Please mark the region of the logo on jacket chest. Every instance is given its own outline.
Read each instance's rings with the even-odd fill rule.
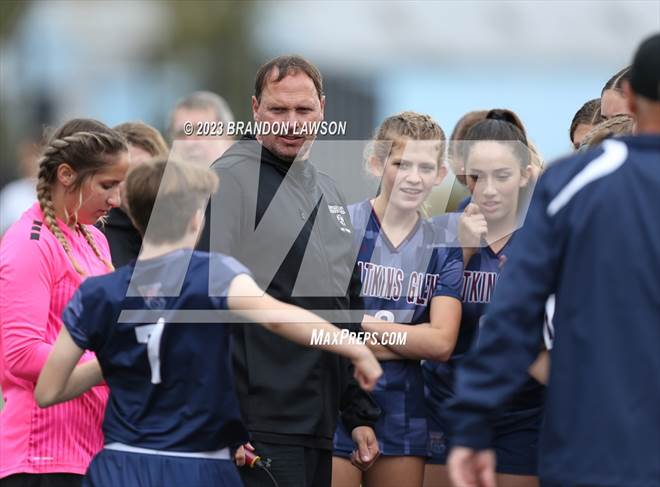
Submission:
[[[335,217],[338,222],[340,226],[341,231],[349,234],[352,233],[345,216],[348,213],[345,207],[341,205],[330,205],[329,203],[328,208],[329,212]]]

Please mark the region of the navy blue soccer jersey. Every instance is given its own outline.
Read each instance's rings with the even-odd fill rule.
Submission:
[[[510,251],[512,243],[515,238],[515,232],[501,250],[496,253],[487,245],[482,247],[476,252],[465,266],[461,291],[462,311],[460,328],[457,342],[450,360],[446,363],[427,361],[424,364],[427,387],[427,395],[434,397],[436,401],[443,401],[453,396],[455,368],[465,354],[473,347],[478,347],[480,325],[484,322],[489,304],[499,278],[500,272]],[[531,378],[504,409],[510,412],[542,407],[544,388],[536,381]]]
[[[397,247],[393,246],[381,228],[378,218],[373,210],[371,203],[367,200],[348,207],[359,249],[357,263],[361,276],[362,287],[361,292],[365,309],[368,313],[386,321],[413,325],[430,321],[430,301],[437,296],[446,296],[459,299],[463,267],[461,249],[445,246],[446,239],[445,230],[433,225],[430,220],[420,218],[408,237]],[[385,455],[427,455],[427,426],[423,392],[423,383],[419,360],[390,360],[381,362],[383,374],[372,394],[383,411],[376,427],[376,435],[380,443],[381,452]],[[351,453],[353,443],[340,425],[335,436],[335,452],[341,454]]]
[[[480,329],[486,318],[489,304],[496,287],[504,263],[508,257],[516,234],[514,233],[501,250],[496,253],[488,246],[481,247],[471,258],[465,268],[461,292],[462,308],[461,324],[456,346],[449,362],[426,361],[423,365],[423,372],[431,438],[431,454],[434,462],[445,463],[447,438],[452,427],[447,409],[450,399],[455,395],[455,378],[456,368],[468,351],[472,349],[478,350]],[[496,447],[506,450],[514,448],[510,445],[501,443],[500,439],[510,437],[512,432],[519,430],[530,431],[530,421],[539,422],[544,396],[544,387],[530,377],[503,408],[496,422],[498,426]],[[500,460],[497,467],[499,472],[525,475],[536,474],[536,449],[528,452],[529,448],[523,448],[522,453],[518,452],[514,461],[525,466],[522,470]],[[530,437],[528,445],[537,443],[538,427],[535,435],[525,435],[524,443]]]
[[[361,274],[362,289],[361,294],[365,308],[383,319],[394,322],[415,324],[429,321],[430,301],[434,296],[449,296],[460,300],[460,290],[463,266],[461,249],[447,245],[447,230],[433,224],[431,220],[420,218],[408,237],[395,248],[384,233],[369,200],[348,207],[356,238],[361,240],[355,244],[360,245],[357,264]]]
[[[110,274],[87,279],[75,294],[63,315],[64,324],[78,346],[95,352],[111,392],[103,425],[105,443],[118,442],[147,449],[190,452],[215,450],[244,443],[248,437],[242,422],[232,383],[229,351],[230,325],[219,323],[202,323],[186,320],[185,311],[198,312],[227,309],[227,288],[236,275],[250,272],[233,258],[213,253],[214,296],[209,296],[209,253],[180,250],[155,258],[131,263]],[[146,317],[140,322],[120,320],[121,312]],[[171,310],[176,310],[182,319],[167,323]]]

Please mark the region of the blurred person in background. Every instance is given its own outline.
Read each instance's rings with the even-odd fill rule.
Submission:
[[[460,142],[471,128],[477,123],[485,119],[489,110],[476,110],[467,113],[460,118],[456,124],[451,134],[448,149],[448,163],[461,184],[471,190],[470,186],[471,180],[466,179],[465,170],[465,164],[459,150]]]
[[[19,143],[17,149],[18,167],[21,178],[8,183],[0,192],[0,237],[4,234],[7,229],[20,218],[21,214],[29,208],[36,200],[36,189],[38,166],[38,161],[40,146],[37,135],[30,137],[24,137]]]
[[[124,184],[122,183],[120,190],[122,194],[120,207],[112,208],[104,220],[100,221],[95,225],[106,235],[111,252],[112,262],[115,268],[122,266],[137,258],[142,245],[142,237],[129,218],[125,204],[123,192]],[[131,167],[155,158],[168,159],[169,149],[163,137],[158,130],[142,122],[128,122],[115,126],[114,130],[123,135],[128,143],[128,150]]]
[[[623,87],[624,82],[628,80],[630,76],[630,66],[622,69],[611,77],[604,86],[601,92],[601,114],[604,119],[608,119],[616,115],[623,114],[631,114],[629,106],[627,102]]]
[[[466,113],[459,119],[454,128],[449,139],[447,158],[448,163],[459,184],[454,183],[447,204],[447,212],[455,211],[460,205],[467,206],[463,203],[470,195],[471,188],[468,187],[469,182],[465,176],[464,163],[457,148],[460,144],[456,142],[461,140],[472,126],[486,117],[488,110],[474,110]]]
[[[598,98],[586,101],[574,116],[569,129],[569,136],[572,144],[575,150],[579,148],[586,134],[597,124],[601,121],[601,100]]]
[[[223,133],[226,133],[228,123],[234,121],[234,116],[227,102],[221,96],[209,91],[197,91],[186,96],[177,102],[170,116],[168,127],[168,133],[172,146],[172,157],[176,160],[184,162],[201,162],[208,167],[222,155],[233,144],[233,137],[225,135],[209,135],[205,136],[198,133],[198,127],[206,122],[218,124],[222,124]],[[192,134],[188,135],[185,125],[189,121],[192,125]]]

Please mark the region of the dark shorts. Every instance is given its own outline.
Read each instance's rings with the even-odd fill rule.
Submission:
[[[226,487],[243,486],[236,467],[232,461],[200,458],[189,458],[118,451],[104,449],[94,457],[83,481],[83,487],[134,487],[188,486],[205,487],[209,486]]]
[[[384,373],[371,395],[381,409],[381,414],[374,428],[380,451],[382,456],[428,456],[428,433],[426,404],[424,398],[424,385],[420,363],[413,361],[381,361]],[[349,457],[354,448],[354,444],[350,435],[339,421],[333,443],[333,452],[334,456]]]
[[[496,453],[498,473],[518,475],[537,475],[538,467],[538,449],[539,435],[542,419],[541,410],[531,410],[518,413],[505,414],[496,425],[493,446]],[[437,421],[437,414],[435,419],[429,419],[429,432],[431,457],[426,463],[433,464],[446,464],[449,447],[449,439],[444,432],[448,430],[446,425]]]
[[[426,419],[394,417],[389,417],[383,412],[375,428],[375,432],[381,456],[416,456],[427,457],[429,453],[428,448],[427,423]],[[352,440],[343,425],[339,424],[335,433],[333,445],[333,455],[344,458],[349,458],[355,446]],[[404,426],[412,421],[416,423],[414,428],[408,428]],[[383,427],[386,423],[390,427]],[[397,427],[392,426],[393,421]]]

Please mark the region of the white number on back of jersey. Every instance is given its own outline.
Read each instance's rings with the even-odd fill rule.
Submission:
[[[137,326],[135,329],[136,336],[138,343],[146,343],[148,358],[151,370],[151,383],[157,384],[161,383],[160,365],[160,343],[165,323],[164,317],[160,317],[156,324]]]

